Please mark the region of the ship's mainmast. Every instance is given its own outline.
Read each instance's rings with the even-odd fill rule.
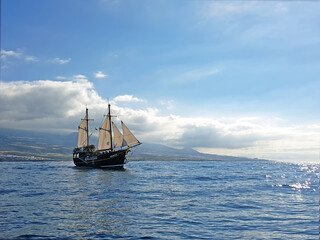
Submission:
[[[113,150],[112,136],[112,132],[111,119],[111,108],[109,103],[108,105],[108,116],[107,116],[109,119],[109,126],[110,132],[109,130],[111,144],[111,148],[110,148],[112,152]]]
[[[89,123],[88,114],[88,108],[86,108],[86,127],[87,141],[87,146],[89,146],[89,134],[88,121]]]

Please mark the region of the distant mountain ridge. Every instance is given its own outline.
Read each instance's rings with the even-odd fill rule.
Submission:
[[[72,160],[72,151],[75,144],[76,134],[61,134],[47,133],[27,131],[22,130],[4,129],[0,129],[0,161],[40,160]]]
[[[14,130],[10,129],[0,129],[0,161],[36,160],[72,160],[72,152],[75,145],[76,145],[77,133],[65,134],[59,134],[38,132]],[[165,160],[208,160],[229,161],[252,160],[248,158],[244,158],[200,153],[192,149],[177,149],[158,144],[144,143],[127,155],[128,160],[150,160],[154,161]]]
[[[129,153],[130,159],[141,160],[219,160],[223,161],[230,160],[228,161],[237,160],[251,160],[248,158],[244,158],[228,156],[224,156],[211,154],[207,154],[201,153],[191,148],[177,149],[158,144],[147,143],[143,143],[143,144],[133,150],[132,157]]]

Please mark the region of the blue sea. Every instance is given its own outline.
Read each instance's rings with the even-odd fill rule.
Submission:
[[[41,239],[45,238],[70,239],[300,239],[319,239],[319,165],[305,164],[292,164],[267,161],[133,161],[128,163],[123,171],[83,168],[74,167],[73,162],[46,162],[1,162],[0,177],[0,239]]]

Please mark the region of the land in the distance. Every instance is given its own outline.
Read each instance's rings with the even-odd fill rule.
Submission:
[[[67,134],[61,134],[43,133],[27,131],[20,131],[8,129],[0,129],[0,161],[72,161],[72,155],[73,149],[76,144],[77,137],[77,133]],[[127,159],[130,161],[173,161],[177,160],[182,161],[198,160],[225,161],[243,161],[254,160],[249,158],[216,155],[210,154],[204,154],[191,149],[177,149],[158,144],[144,143],[128,154]],[[93,139],[94,144],[95,139]]]

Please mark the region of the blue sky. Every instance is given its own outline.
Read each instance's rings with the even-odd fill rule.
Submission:
[[[314,1],[169,1],[162,0],[146,1],[96,0],[92,1],[76,0],[57,0],[53,1],[31,0],[2,0],[1,45],[1,89],[0,96],[3,113],[8,113],[10,104],[25,109],[42,100],[44,104],[36,109],[49,115],[53,112],[52,103],[62,91],[55,89],[77,89],[82,87],[84,96],[79,101],[81,105],[72,105],[69,99],[71,90],[61,97],[69,107],[51,117],[60,123],[67,115],[70,120],[61,128],[72,129],[72,125],[80,113],[70,109],[88,104],[98,111],[109,100],[113,101],[117,111],[126,115],[130,112],[134,117],[126,119],[142,140],[180,147],[190,146],[202,152],[272,158],[275,149],[280,152],[276,159],[304,158],[319,161],[319,138],[320,66],[319,60],[320,52],[320,2]],[[34,128],[46,125],[37,118],[36,127],[10,110],[10,119],[0,118],[0,127]],[[144,131],[136,126],[139,121],[146,125]],[[165,127],[172,130],[162,137]],[[192,139],[199,144],[191,144],[188,139]],[[47,94],[38,93],[42,87]],[[294,152],[298,147],[302,151]]]

